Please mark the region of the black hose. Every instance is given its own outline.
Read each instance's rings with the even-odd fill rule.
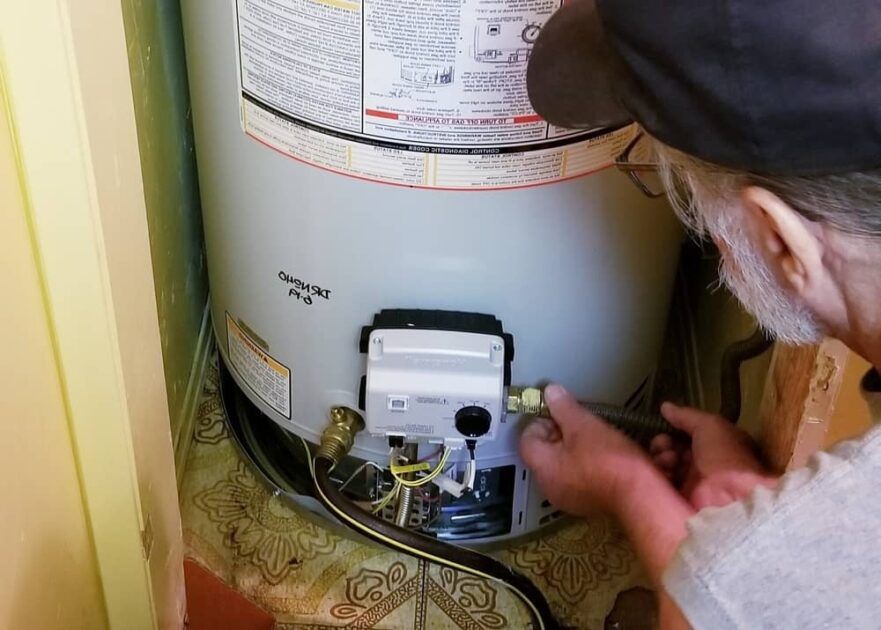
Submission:
[[[747,338],[730,344],[724,352],[721,363],[720,384],[720,409],[719,414],[735,424],[739,420],[741,412],[742,398],[740,369],[743,362],[758,356],[768,350],[773,344],[773,340],[767,337],[761,328],[757,328],[754,333]]]
[[[319,500],[346,525],[364,535],[390,548],[485,578],[495,579],[507,585],[527,606],[535,620],[537,629],[558,630],[561,626],[555,618],[543,593],[527,578],[496,559],[469,549],[457,546],[395,525],[360,508],[341,494],[329,476],[333,466],[332,460],[319,456],[315,460],[314,479]]]

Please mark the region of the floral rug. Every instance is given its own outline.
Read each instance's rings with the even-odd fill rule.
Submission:
[[[276,495],[255,476],[232,442],[224,423],[216,364],[209,370],[181,492],[184,533],[189,555],[227,583],[276,616],[278,629],[341,628],[486,630],[529,627],[527,610],[501,586],[361,541],[344,529]],[[537,538],[517,543],[495,555],[529,576],[546,594],[560,621],[569,627],[591,629],[640,630],[651,627],[654,614],[645,579],[622,533],[609,519],[599,518],[586,522],[571,522]]]

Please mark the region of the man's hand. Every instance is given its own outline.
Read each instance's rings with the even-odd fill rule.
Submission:
[[[711,506],[720,507],[746,497],[757,485],[774,486],[778,480],[759,461],[755,444],[748,434],[720,416],[665,402],[661,410],[663,416],[675,427],[691,436],[691,447],[684,448],[666,435],[657,436],[653,441],[650,448],[653,460],[660,470],[679,487],[682,494],[695,510]]]
[[[557,508],[572,514],[583,516],[592,509],[617,514],[620,504],[630,492],[635,480],[654,466],[643,450],[621,433],[587,411],[559,385],[550,385],[545,390],[545,400],[555,420],[537,418],[526,427],[521,438],[520,450],[523,460],[532,471],[548,500]]]
[[[556,507],[572,514],[584,515],[595,509],[614,514],[625,529],[643,564],[657,588],[661,589],[661,576],[680,542],[686,536],[685,521],[693,514],[693,510],[655,466],[643,450],[621,433],[587,411],[560,386],[552,385],[545,388],[545,399],[554,420],[538,419],[527,426],[521,438],[520,453],[548,500]]]

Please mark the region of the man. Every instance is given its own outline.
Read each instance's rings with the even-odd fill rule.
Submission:
[[[574,128],[621,125],[636,120],[655,141],[661,170],[677,209],[690,227],[714,239],[722,253],[722,277],[760,323],[785,343],[811,343],[826,335],[838,337],[877,368],[881,366],[881,4],[876,0],[699,0],[572,0],[547,23],[533,51],[528,74],[530,96],[537,111],[553,123]],[[665,403],[661,411],[671,424],[691,435],[690,451],[680,454],[666,435],[655,439],[649,456],[623,436],[583,410],[560,386],[549,386],[545,395],[555,421],[535,421],[524,430],[520,450],[552,504],[578,515],[598,508],[617,515],[659,592],[662,627],[735,628],[881,628],[881,438],[878,428],[815,459],[808,467],[777,479],[761,466],[747,437],[718,417]],[[684,469],[685,481],[678,489],[667,480],[673,471]],[[880,380],[873,371],[864,384]]]

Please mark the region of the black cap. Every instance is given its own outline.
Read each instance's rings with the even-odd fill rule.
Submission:
[[[527,73],[529,94],[536,111],[550,122],[569,128],[596,128],[636,121],[660,141],[696,157],[720,165],[768,175],[820,175],[881,168],[881,1],[869,0],[571,0],[545,24],[532,52]]]

